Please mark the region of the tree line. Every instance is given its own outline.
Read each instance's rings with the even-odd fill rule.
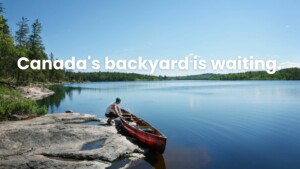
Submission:
[[[16,82],[30,82],[37,81],[44,82],[49,80],[51,81],[55,79],[59,80],[63,78],[64,71],[36,70],[29,69],[25,70],[20,70],[17,66],[17,62],[19,58],[24,57],[28,58],[30,60],[36,59],[37,60],[45,60],[49,58],[54,59],[52,52],[49,56],[45,52],[45,48],[43,42],[41,34],[42,30],[42,25],[37,18],[29,27],[29,20],[23,16],[17,24],[18,28],[13,37],[6,19],[4,16],[5,9],[0,2],[0,68],[0,76],[1,80]]]
[[[284,69],[280,70],[273,74],[268,74],[267,72],[263,71],[252,71],[240,73],[219,74],[208,74],[194,75],[186,76],[168,77],[168,80],[300,80],[300,69],[298,68],[286,68],[288,69]]]

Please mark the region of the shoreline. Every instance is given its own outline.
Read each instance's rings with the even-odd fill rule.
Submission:
[[[15,120],[22,120],[30,118],[33,118],[48,113],[46,106],[40,106],[36,101],[44,98],[54,94],[55,92],[43,87],[33,86],[13,86],[12,84],[8,83],[1,83],[0,86],[0,100],[2,104],[1,103],[0,110],[0,121]]]
[[[35,100],[40,100],[44,98],[54,94],[55,92],[51,90],[44,87],[34,86],[21,86],[16,88],[18,92],[20,92],[21,95],[25,98]]]
[[[134,161],[145,157],[147,150],[133,143],[136,139],[120,134],[115,126],[105,126],[105,119],[98,118],[94,115],[74,113],[61,113],[59,114],[49,114],[31,119],[19,121],[8,121],[0,122],[0,166],[7,168],[34,168],[38,167],[51,168],[104,168],[111,167],[115,164],[123,160],[123,164],[122,168],[126,168]],[[83,149],[84,146],[102,139],[101,145],[87,150]],[[91,121],[100,123],[97,125],[84,124]]]

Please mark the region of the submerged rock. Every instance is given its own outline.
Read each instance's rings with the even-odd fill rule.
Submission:
[[[145,150],[134,144],[129,140],[132,139],[118,133],[115,126],[107,126],[103,125],[97,126],[79,124],[88,121],[98,121],[103,122],[104,120],[88,114],[68,113],[59,114],[47,115],[28,120],[11,122],[0,122],[0,166],[4,168],[22,168],[26,169],[39,168],[106,168],[111,166],[117,161],[125,158],[128,163],[134,160],[144,157]],[[101,146],[90,149],[84,149],[84,146],[90,143],[96,142],[102,140]]]

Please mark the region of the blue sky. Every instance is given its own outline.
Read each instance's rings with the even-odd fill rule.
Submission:
[[[23,16],[28,18],[31,23],[38,17],[43,26],[43,39],[47,53],[53,52],[56,58],[67,59],[73,56],[84,59],[89,55],[100,60],[105,56],[128,59],[140,56],[150,59],[180,59],[191,53],[199,55],[206,59],[226,59],[235,58],[239,55],[244,56],[252,55],[264,59],[275,59],[279,62],[300,62],[300,1],[294,0],[244,0],[240,1],[236,0],[209,0],[203,1],[197,0],[193,1],[187,0],[144,1],[138,0],[119,1],[107,0],[42,0],[2,0],[6,9],[6,17],[13,33],[17,30],[16,24]]]

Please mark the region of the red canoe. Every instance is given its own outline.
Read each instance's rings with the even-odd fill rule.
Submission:
[[[132,136],[136,138],[147,145],[149,147],[155,150],[160,153],[163,153],[165,149],[167,137],[151,125],[145,121],[139,118],[133,114],[123,109],[122,110],[122,114],[120,118],[122,127]]]

